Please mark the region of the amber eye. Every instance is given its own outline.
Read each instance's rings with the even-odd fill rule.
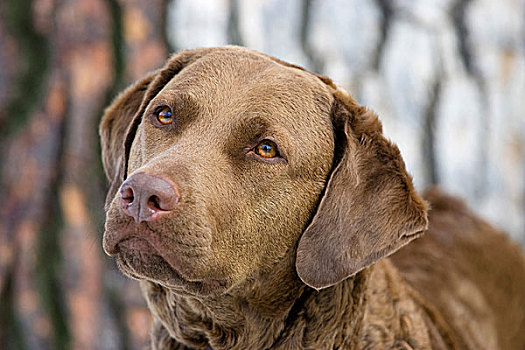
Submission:
[[[159,111],[157,113],[157,120],[163,125],[167,125],[171,124],[173,120],[172,117],[172,113],[169,107],[164,107]]]
[[[267,140],[263,140],[257,145],[255,149],[255,153],[264,158],[273,158],[277,156],[278,155],[277,146],[273,141]]]

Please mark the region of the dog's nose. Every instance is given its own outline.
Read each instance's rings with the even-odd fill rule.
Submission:
[[[137,173],[128,178],[121,186],[120,191],[120,196],[121,208],[125,214],[134,218],[136,223],[147,221],[153,221],[171,212],[178,206],[180,199],[179,191],[174,183],[160,177],[143,173]]]

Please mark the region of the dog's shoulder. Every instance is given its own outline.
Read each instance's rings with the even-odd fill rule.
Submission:
[[[525,328],[525,311],[514,306],[525,304],[525,259],[521,247],[511,241],[509,237],[492,226],[472,212],[462,200],[446,194],[437,188],[432,188],[423,195],[430,205],[429,218],[429,228],[425,235],[392,256],[391,260],[403,278],[431,304],[435,306],[460,337],[466,339],[466,345],[473,347],[480,346],[488,348],[513,348],[513,344],[523,344],[524,340],[519,338]]]

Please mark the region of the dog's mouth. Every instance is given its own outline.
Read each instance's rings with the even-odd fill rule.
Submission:
[[[224,291],[227,286],[226,280],[208,278],[209,273],[203,273],[203,270],[208,270],[209,266],[203,269],[208,263],[210,252],[209,247],[196,245],[190,246],[182,243],[176,244],[174,240],[160,237],[158,233],[150,229],[141,229],[140,236],[137,231],[122,227],[114,231],[105,234],[104,243],[106,251],[115,258],[119,269],[125,274],[132,278],[139,280],[148,280],[157,283],[181,293],[196,295],[209,295]]]
[[[133,237],[124,240],[116,245],[114,256],[120,270],[125,274],[135,279],[153,279],[166,282],[171,281],[175,276],[177,280],[182,279],[179,273],[175,270],[170,265],[149,242],[143,239]]]
[[[117,242],[116,249],[116,253],[118,253],[122,250],[135,251],[146,254],[160,255],[157,249],[146,240],[135,236],[130,237],[126,238],[118,243]]]

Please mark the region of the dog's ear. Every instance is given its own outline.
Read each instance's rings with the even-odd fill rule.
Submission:
[[[183,51],[171,57],[163,68],[147,75],[146,77],[129,87],[119,95],[115,99],[106,109],[101,121],[99,128],[101,140],[103,165],[107,176],[111,183],[106,200],[106,205],[111,201],[126,176],[129,153],[136,131],[148,104],[174,76],[190,63],[210,52],[213,49],[197,49]]]
[[[336,147],[334,165],[316,213],[300,239],[297,248],[296,265],[297,273],[304,283],[316,289],[329,287],[353,275],[382,258],[388,256],[413,239],[421,235],[427,227],[427,204],[415,193],[410,175],[407,173],[398,148],[383,136],[381,123],[374,113],[359,105],[354,99],[344,92],[338,89],[333,92],[335,100],[332,115],[336,137]],[[331,81],[325,78],[325,82],[335,88]]]
[[[103,166],[107,177],[112,183],[118,180],[123,174],[123,170],[124,140],[126,139],[127,131],[142,103],[144,95],[149,85],[158,73],[154,72],[147,75],[146,77],[132,85],[118,95],[106,109],[99,126],[99,131],[101,142]]]

